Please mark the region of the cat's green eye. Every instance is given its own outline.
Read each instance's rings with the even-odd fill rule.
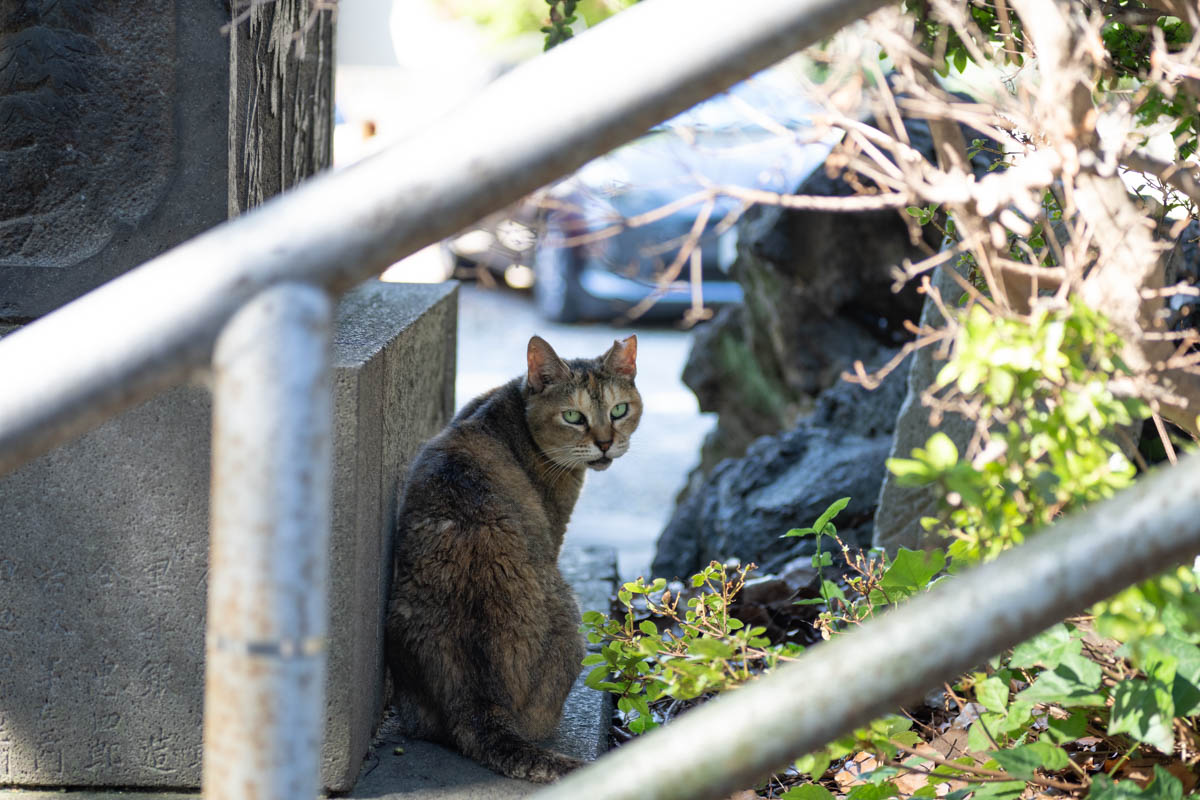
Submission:
[[[620,403],[613,407],[610,413],[611,418],[615,420],[624,417],[628,412],[628,403]]]
[[[583,414],[577,410],[572,409],[564,411],[562,415],[564,420],[569,423],[578,425],[584,423],[585,419]]]

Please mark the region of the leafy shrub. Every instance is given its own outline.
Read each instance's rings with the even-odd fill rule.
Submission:
[[[917,713],[891,714],[797,761],[790,772],[813,780],[778,795],[789,800],[829,799],[829,775],[852,760],[874,764],[844,792],[854,800],[894,797],[1013,798],[1048,792],[1100,800],[1131,797],[1180,798],[1200,747],[1200,591],[1195,570],[1182,566],[1099,604],[1091,616],[1059,623],[946,688],[968,727],[965,755],[946,757],[929,745],[941,734]],[[1125,370],[1116,354],[1119,345],[1101,316],[1077,304],[1055,312],[1037,312],[1025,320],[1001,319],[972,308],[960,322],[954,355],[937,378],[930,400],[944,408],[963,407],[981,421],[969,460],[946,437],[938,433],[909,459],[892,459],[888,466],[909,485],[935,485],[943,498],[944,514],[926,521],[928,530],[948,536],[950,547],[919,551],[853,553],[839,538],[833,521],[849,499],[835,502],[812,526],[788,531],[787,537],[815,536],[819,597],[798,602],[818,606],[815,624],[825,638],[836,636],[958,571],[1024,540],[1057,516],[1110,495],[1131,482],[1135,471],[1112,432],[1146,414],[1144,404],[1113,389]],[[733,569],[714,563],[690,580],[697,592],[680,610],[681,594],[668,591],[664,580],[626,583],[619,596],[623,620],[593,612],[584,619],[588,638],[604,647],[585,662],[594,666],[588,685],[614,692],[634,734],[656,727],[655,704],[666,698],[691,701],[751,680],[800,652],[799,645],[770,643],[761,627],[748,628],[728,611],[750,567]],[[839,549],[848,574],[829,574]]]

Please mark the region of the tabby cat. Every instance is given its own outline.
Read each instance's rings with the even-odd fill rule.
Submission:
[[[547,783],[580,765],[579,760],[536,745],[554,732],[585,652],[579,631],[580,611],[556,564],[565,530],[588,469],[604,470],[627,451],[643,409],[635,384],[636,336],[618,341],[600,358],[562,360],[546,341],[534,335],[527,346],[527,373],[470,401],[440,434],[426,444],[413,463],[401,500],[396,536],[393,581],[387,620],[387,653],[399,716],[410,735],[442,742],[503,775]]]

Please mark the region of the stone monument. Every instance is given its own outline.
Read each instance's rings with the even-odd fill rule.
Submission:
[[[234,2],[232,11],[224,0],[117,2],[110,0],[0,3],[0,309],[0,335],[37,318],[328,166],[332,131],[332,20],[311,1]],[[196,787],[200,777],[211,401],[205,385],[178,386],[0,479],[0,785],[162,787]],[[342,298],[335,328],[335,492],[330,574],[331,615],[323,782],[330,791],[352,787],[382,708],[382,615],[396,483],[419,443],[442,427],[452,412],[456,313],[453,287],[409,287],[372,281]]]

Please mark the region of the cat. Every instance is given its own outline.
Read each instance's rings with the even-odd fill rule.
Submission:
[[[578,604],[556,565],[560,548],[587,469],[604,470],[626,452],[643,410],[635,384],[637,339],[629,335],[598,358],[562,360],[544,339],[534,335],[527,344],[527,373],[468,402],[442,432],[425,445],[411,466],[398,513],[393,578],[387,618],[387,657],[393,680],[393,702],[407,734],[444,743],[501,774],[545,784],[581,765],[579,760],[536,745],[554,732],[585,653]]]

